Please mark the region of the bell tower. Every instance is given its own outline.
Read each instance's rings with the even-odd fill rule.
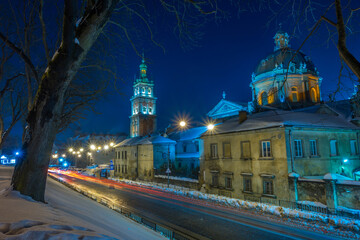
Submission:
[[[148,79],[147,74],[147,66],[145,62],[144,55],[142,58],[142,62],[139,67],[140,69],[139,77],[134,80],[133,87],[133,97],[130,99],[131,103],[130,129],[130,137],[145,136],[153,133],[156,129],[156,97],[154,97],[154,85],[153,81]]]

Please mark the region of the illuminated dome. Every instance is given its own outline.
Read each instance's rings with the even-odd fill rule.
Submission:
[[[261,60],[252,75],[252,79],[250,86],[252,89],[253,101],[254,105],[265,106],[269,105],[275,107],[288,109],[308,106],[321,102],[320,87],[322,79],[319,74],[315,66],[308,56],[301,52],[291,49],[289,43],[289,35],[283,31],[278,31],[273,38],[275,43],[274,52],[270,54],[265,58]]]
[[[254,71],[255,76],[265,73],[270,72],[277,68],[281,68],[287,70],[290,60],[294,69],[288,69],[292,72],[296,72],[296,69],[302,69],[302,73],[309,73],[313,74],[317,76],[318,74],[315,66],[308,56],[301,52],[300,51],[295,55],[296,50],[291,49],[287,47],[279,49],[272,53],[262,60],[260,62],[256,68],[255,73]],[[295,57],[293,58],[294,54]]]

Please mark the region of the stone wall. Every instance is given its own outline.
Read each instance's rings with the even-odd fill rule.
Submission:
[[[316,182],[302,181],[298,181],[298,201],[308,201],[319,202],[325,204],[327,204],[326,203],[325,182]]]
[[[337,184],[336,187],[337,196],[338,200],[338,206],[342,206],[344,207],[351,208],[360,209],[360,184],[358,185],[349,185]]]

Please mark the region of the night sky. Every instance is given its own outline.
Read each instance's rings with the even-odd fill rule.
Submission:
[[[222,99],[222,91],[226,91],[226,99],[237,102],[247,102],[251,100],[251,93],[249,85],[251,80],[251,75],[258,63],[274,50],[273,36],[279,28],[280,19],[275,22],[268,29],[265,25],[269,18],[270,13],[263,11],[261,12],[245,12],[218,23],[210,22],[201,28],[203,35],[197,46],[186,49],[181,48],[178,37],[166,28],[158,26],[155,37],[165,48],[166,52],[149,41],[143,46],[145,57],[148,61],[148,73],[154,81],[155,85],[154,93],[157,98],[157,109],[158,129],[164,129],[169,123],[173,123],[178,115],[188,115],[192,120],[190,125],[195,126],[203,122],[207,113]],[[138,74],[141,59],[129,46],[125,51],[124,64],[119,64],[119,72],[125,82],[121,85],[123,96],[110,89],[105,98],[96,103],[96,110],[102,114],[88,113],[86,119],[81,120],[69,129],[58,136],[58,141],[62,141],[73,134],[74,130],[80,126],[81,132],[88,133],[117,133],[122,132],[129,133],[130,99],[133,93],[132,88],[134,76]],[[326,45],[327,35],[324,22],[322,28],[303,46],[302,51],[311,58],[323,79],[321,90],[323,100],[328,100],[328,94],[335,91],[340,67],[338,53],[333,44]],[[349,48],[359,60],[360,56],[359,40],[359,35],[353,35],[348,40]],[[297,49],[308,34],[307,28],[290,40],[291,47]],[[338,100],[346,98],[354,91],[352,84],[348,80],[342,88],[341,94],[337,95]],[[282,30],[286,31],[291,35],[294,27],[290,21],[283,21]]]
[[[192,120],[192,126],[202,123],[207,114],[222,98],[222,91],[226,91],[226,99],[239,102],[247,102],[251,100],[251,93],[249,85],[252,73],[259,62],[274,50],[273,36],[280,26],[273,26],[273,28],[265,28],[264,23],[268,18],[267,13],[254,13],[250,14],[243,14],[239,17],[234,17],[218,24],[212,23],[206,25],[203,29],[204,36],[197,46],[188,51],[181,48],[178,39],[173,34],[161,33],[163,37],[168,39],[165,43],[166,53],[154,45],[150,44],[148,49],[144,49],[145,57],[149,60],[148,71],[155,83],[155,95],[158,99],[157,104],[158,129],[163,129],[170,123],[174,122],[179,115],[188,115]],[[132,86],[134,74],[138,74],[141,59],[133,51],[129,51],[128,66],[124,75],[126,82],[123,89],[124,95],[110,94],[104,99],[97,103],[97,108],[102,114],[89,114],[88,118],[79,122],[82,131],[102,133],[129,132],[130,100],[132,93]],[[323,78],[322,91],[322,97],[326,102],[329,93],[336,89],[340,66],[337,51],[333,45],[327,46],[324,42],[321,30],[303,47],[303,52],[311,58]],[[342,88],[342,93],[337,95],[337,99],[347,98],[352,92],[352,84],[348,81]],[[354,44],[360,38],[354,35],[349,43],[356,56],[360,56],[360,48]],[[291,39],[290,43],[293,48],[297,48],[306,36],[305,34]],[[292,27],[283,24],[282,29],[286,31],[292,31]]]

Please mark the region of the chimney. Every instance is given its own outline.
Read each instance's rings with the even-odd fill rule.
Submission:
[[[247,112],[245,111],[239,111],[239,124],[240,124],[246,120],[247,120]]]

